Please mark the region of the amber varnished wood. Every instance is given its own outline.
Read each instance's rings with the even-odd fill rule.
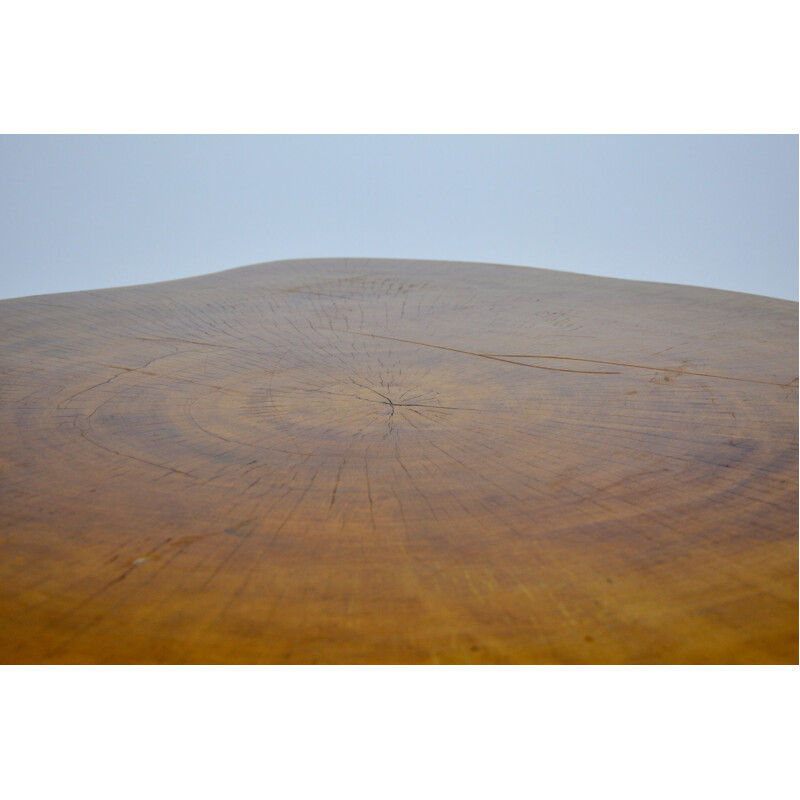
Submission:
[[[0,301],[0,661],[30,663],[760,663],[798,661],[797,439],[797,303],[706,289],[605,279],[534,269],[459,263],[336,259],[278,262],[161,284]]]

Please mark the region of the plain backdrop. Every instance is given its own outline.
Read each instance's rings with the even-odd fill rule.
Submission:
[[[172,280],[265,261],[312,257],[379,257],[503,263],[641,280],[698,285],[797,300],[798,283],[798,137],[794,135],[487,135],[39,136],[0,136],[0,298]]]

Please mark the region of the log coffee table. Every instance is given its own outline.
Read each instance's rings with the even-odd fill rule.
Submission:
[[[17,663],[792,663],[798,659],[797,420],[797,303],[694,287],[624,281],[535,269],[460,263],[354,259],[318,259],[272,263],[160,284],[0,301],[0,662]]]

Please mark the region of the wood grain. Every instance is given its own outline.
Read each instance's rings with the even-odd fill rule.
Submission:
[[[278,262],[161,284],[1,301],[0,311],[0,661],[31,663],[783,663],[798,659],[797,424],[797,303],[741,294],[521,268],[459,263],[334,259]]]

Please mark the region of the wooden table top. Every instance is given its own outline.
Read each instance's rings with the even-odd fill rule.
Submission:
[[[0,311],[0,662],[13,663],[794,663],[798,662],[797,303],[693,287],[614,280],[536,269],[460,263],[350,259],[275,262],[162,284],[3,300]]]

